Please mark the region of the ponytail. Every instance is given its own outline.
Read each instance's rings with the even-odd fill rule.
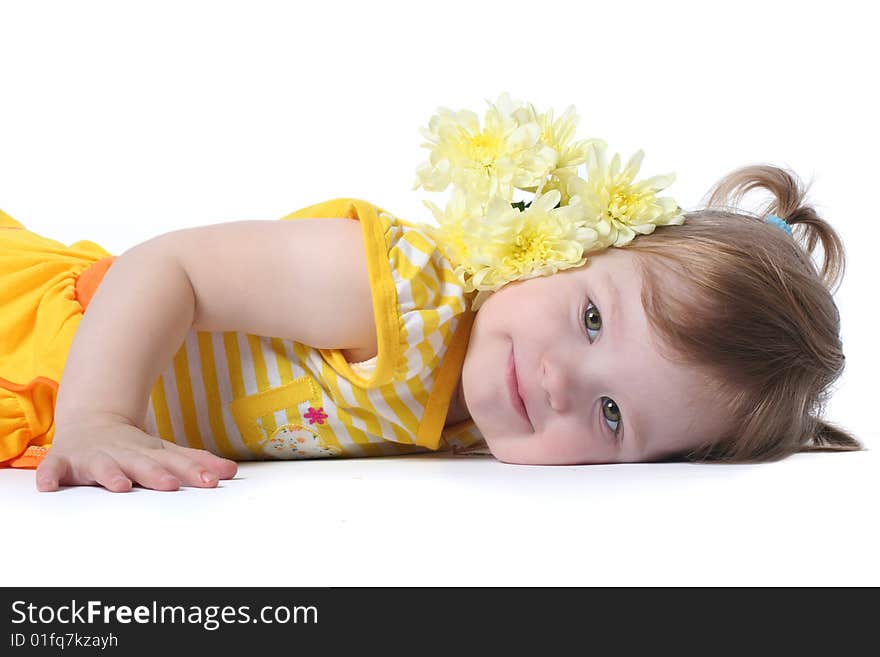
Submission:
[[[723,178],[710,191],[707,207],[721,207],[736,212],[746,194],[754,190],[767,190],[772,198],[762,209],[760,216],[775,214],[793,228],[795,239],[801,243],[806,254],[812,258],[817,244],[822,243],[823,260],[821,270],[817,272],[827,290],[833,295],[837,290],[845,272],[845,251],[841,239],[828,222],[821,218],[813,207],[805,202],[809,184],[805,185],[795,173],[781,168],[765,165],[752,165],[734,171]]]
[[[822,419],[815,418],[816,427],[811,441],[800,449],[801,452],[827,452],[850,451],[859,451],[864,449],[860,442],[848,432],[834,424]]]

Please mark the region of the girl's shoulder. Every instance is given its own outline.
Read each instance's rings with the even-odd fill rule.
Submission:
[[[420,223],[415,221],[403,219],[379,207],[378,215],[381,220],[387,222],[389,226],[399,228],[397,235],[426,254],[436,268],[445,272],[442,278],[446,283],[459,286],[464,294],[464,285],[454,273],[455,266],[443,241],[439,239],[437,227],[432,224]]]

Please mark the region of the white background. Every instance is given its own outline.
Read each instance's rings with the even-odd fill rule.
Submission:
[[[623,155],[645,148],[644,176],[676,171],[677,181],[669,191],[686,209],[696,208],[715,179],[750,162],[784,165],[813,181],[811,198],[844,239],[849,267],[838,295],[848,365],[826,414],[876,449],[880,433],[876,404],[876,284],[879,272],[873,239],[878,230],[876,24],[858,2],[617,3],[557,2],[220,2],[0,2],[0,207],[34,231],[66,243],[89,238],[116,254],[156,234],[182,227],[242,219],[274,219],[306,205],[341,196],[364,198],[408,219],[429,220],[422,198],[442,204],[446,195],[411,190],[415,168],[427,155],[418,130],[440,106],[482,112],[503,91],[560,114],[571,103],[580,110],[579,137],[601,137]],[[27,529],[2,545],[59,564],[18,573],[10,583],[301,584],[522,584],[879,583],[876,534],[877,458],[865,454],[801,456],[765,466],[643,465],[528,469],[480,459],[413,458],[249,465],[221,491],[137,492],[123,497],[88,488],[41,496],[32,492],[32,472],[0,472],[3,507]],[[295,552],[296,568],[243,567],[236,554],[269,546]],[[69,569],[68,559],[85,561],[85,568]]]

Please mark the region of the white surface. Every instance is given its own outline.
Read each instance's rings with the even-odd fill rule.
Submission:
[[[643,464],[533,467],[502,464],[489,457],[454,457],[439,454],[326,461],[242,464],[238,477],[215,490],[186,489],[172,493],[142,490],[117,495],[97,488],[73,488],[49,494],[34,492],[32,471],[0,472],[0,497],[4,502],[5,585],[263,585],[267,586],[518,585],[880,585],[880,542],[877,529],[878,459],[876,451],[848,454],[804,454],[773,464],[727,466],[679,464]]]
[[[574,103],[581,114],[578,137],[602,137],[625,155],[644,147],[643,176],[675,171],[678,181],[668,190],[686,208],[696,207],[711,184],[733,168],[758,161],[787,165],[814,182],[811,197],[844,238],[850,262],[838,297],[848,366],[827,411],[876,450],[880,428],[877,414],[876,281],[877,156],[880,151],[875,63],[880,55],[869,4],[741,1],[729,12],[690,2],[600,4],[558,0],[545,7],[520,1],[416,3],[185,2],[33,2],[0,3],[0,206],[32,230],[67,243],[90,238],[116,254],[163,231],[221,221],[274,218],[337,195],[365,198],[407,219],[430,220],[423,198],[442,205],[447,195],[410,190],[416,166],[427,156],[418,130],[440,106],[482,112],[503,91],[559,113]],[[0,471],[3,536],[0,546],[6,584],[814,584],[880,584],[876,557],[878,457],[866,454],[806,455],[763,466],[638,465],[537,468],[439,456],[243,465],[239,479],[218,490],[113,495],[92,488],[37,495],[30,471]]]

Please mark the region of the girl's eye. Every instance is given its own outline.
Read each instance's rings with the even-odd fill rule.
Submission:
[[[602,397],[602,414],[614,434],[618,434],[619,425],[622,418],[620,411],[616,403],[611,398]],[[598,309],[592,302],[588,300],[586,309],[584,313],[584,322],[587,329],[590,342],[592,343],[595,338],[589,334],[590,330],[598,332],[602,328],[601,315]]]
[[[617,434],[620,421],[621,421],[621,414],[617,405],[611,398],[603,397],[602,400],[602,411],[603,415],[606,420],[614,423],[614,426],[609,425],[613,433]]]
[[[584,314],[584,322],[588,331],[593,330],[598,332],[601,328],[601,315],[598,310],[592,302],[588,300],[587,307]],[[594,338],[590,337],[590,342],[592,342]]]

